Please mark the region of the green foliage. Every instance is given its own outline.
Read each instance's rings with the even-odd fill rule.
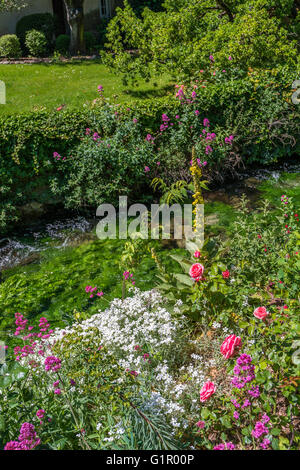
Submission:
[[[65,34],[60,34],[56,39],[55,46],[55,50],[62,54],[67,54],[69,50],[70,42],[70,36]]]
[[[42,57],[46,55],[47,51],[47,42],[45,34],[41,31],[35,30],[31,30],[26,33],[25,45],[31,55],[35,57]]]
[[[289,33],[297,23],[292,14],[289,18],[288,26],[281,16],[286,6],[277,9],[278,17],[273,12],[274,7],[265,2],[255,2],[254,6],[251,1],[231,2],[220,2],[212,0],[195,1],[191,0],[180,2],[165,2],[166,11],[156,13],[146,8],[140,19],[126,0],[124,9],[118,9],[117,14],[109,24],[107,34],[107,44],[108,52],[104,59],[108,65],[124,75],[124,79],[133,81],[138,77],[150,78],[151,73],[159,75],[164,69],[170,71],[178,78],[188,78],[207,66],[210,56],[213,55],[215,66],[221,69],[228,66],[228,57],[232,56],[235,65],[245,70],[249,67],[275,67],[283,63],[295,67],[297,63],[297,36]],[[287,15],[292,6],[288,0],[289,7],[286,11]]]
[[[88,53],[91,53],[93,50],[95,46],[95,42],[96,42],[94,34],[91,32],[86,31],[84,34],[86,49]]]
[[[28,4],[26,1],[20,0],[1,0],[0,3],[0,12],[7,12],[14,11],[18,11],[28,6]]]
[[[55,24],[53,16],[49,13],[39,13],[25,16],[21,18],[18,22],[16,26],[16,33],[19,38],[21,42],[22,47],[25,47],[26,33],[34,29],[40,31],[44,33],[46,37],[48,45],[51,45],[55,29]]]
[[[172,96],[153,100],[145,100],[130,108],[126,105],[111,107],[108,101],[98,100],[92,107],[88,106],[83,110],[73,111],[67,109],[57,112],[36,111],[32,113],[0,118],[0,132],[1,138],[0,151],[1,197],[0,223],[3,230],[20,217],[19,206],[38,199],[41,203],[62,201],[69,207],[83,207],[103,201],[110,193],[115,201],[119,194],[137,195],[145,181],[144,166],[151,167],[150,177],[163,178],[169,188],[176,180],[178,174],[186,174],[192,145],[196,147],[197,157],[207,160],[209,169],[214,171],[214,177],[222,178],[225,171],[232,171],[242,163],[249,165],[256,162],[267,164],[297,152],[299,145],[300,116],[298,107],[290,104],[290,85],[294,76],[285,68],[262,72],[254,70],[241,78],[232,70],[233,81],[226,79],[221,72],[210,78],[207,70],[203,78],[207,84],[205,88],[198,87],[196,95],[191,104],[182,104]],[[199,139],[203,129],[203,118],[211,118],[217,138],[213,153],[207,156],[203,152],[203,146]],[[163,132],[159,132],[162,116],[166,112],[173,125]],[[90,137],[81,141],[87,128],[101,136],[100,146]],[[234,135],[233,145],[229,147],[223,144],[228,135]],[[148,132],[155,136],[155,145],[144,140]],[[52,156],[56,151],[67,161],[55,162]],[[188,98],[193,88],[186,87],[185,92]],[[194,110],[202,110],[198,117]],[[113,170],[114,178],[107,174]],[[14,191],[15,184],[21,191]],[[180,125],[176,115],[180,115]],[[115,165],[111,171],[112,160]]]
[[[0,37],[0,55],[4,57],[13,58],[17,58],[21,56],[21,53],[20,42],[17,36],[15,35],[4,35]]]
[[[178,181],[173,183],[169,188],[161,178],[154,178],[151,184],[154,190],[154,191],[159,190],[162,194],[160,200],[160,204],[166,204],[170,205],[174,203],[182,203],[187,197],[187,189],[188,185],[186,181]]]

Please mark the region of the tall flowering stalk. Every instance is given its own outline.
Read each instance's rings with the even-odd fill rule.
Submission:
[[[193,213],[195,216],[193,224],[193,229],[194,233],[201,232],[199,231],[204,230],[204,220],[203,213],[200,209],[199,205],[204,204],[204,199],[202,193],[201,185],[202,171],[197,162],[195,147],[192,147],[192,166],[190,167],[190,171],[192,175],[195,190],[193,196]]]

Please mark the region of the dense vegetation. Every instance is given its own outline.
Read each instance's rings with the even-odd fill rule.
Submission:
[[[132,239],[97,240],[93,232],[74,238],[66,231],[59,245],[51,237],[32,232],[40,244],[39,251],[19,265],[4,270],[0,278],[0,359],[6,356],[6,362],[0,369],[0,448],[7,450],[88,450],[92,449],[117,450],[295,450],[300,448],[299,383],[299,286],[300,280],[299,173],[276,173],[265,181],[248,177],[243,188],[250,188],[251,201],[239,192],[209,192],[213,182],[222,185],[228,176],[236,177],[242,168],[288,162],[299,154],[300,107],[291,101],[292,85],[299,75],[299,2],[290,0],[175,0],[165,0],[141,11],[136,1],[126,2],[107,27],[107,49],[102,60],[130,85],[166,75],[174,80],[174,90],[137,101],[108,99],[104,80],[94,83],[95,96],[80,107],[69,106],[67,100],[54,109],[35,109],[25,113],[8,113],[0,119],[0,233],[5,234],[26,217],[32,218],[34,211],[45,216],[51,207],[92,214],[101,203],[118,204],[119,196],[127,195],[130,203],[188,204],[193,214],[192,227],[195,236],[205,227],[204,244],[198,238],[181,240],[146,239],[138,231]],[[45,46],[42,34],[24,33],[27,49]],[[205,218],[199,216],[198,205],[205,203]],[[150,213],[147,209],[146,228],[150,229]]]

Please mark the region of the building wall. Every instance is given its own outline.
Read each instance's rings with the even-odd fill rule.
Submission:
[[[15,34],[17,22],[24,16],[37,13],[53,13],[52,4],[52,0],[31,0],[31,5],[19,12],[1,13],[0,16],[0,35],[7,34]]]
[[[52,0],[29,0],[31,5],[19,12],[3,13],[0,14],[0,35],[9,34],[15,34],[17,22],[24,16],[37,13],[53,13]],[[87,30],[94,30],[100,21],[100,0],[84,0],[85,24]],[[111,7],[111,14],[113,14],[117,6],[121,6],[123,2],[122,0],[109,0]]]
[[[99,24],[101,18],[100,11],[100,0],[85,0],[84,6],[85,18],[85,26],[86,30],[91,31],[95,30]],[[123,0],[107,0],[110,4],[110,14],[113,15],[117,6],[123,6]]]

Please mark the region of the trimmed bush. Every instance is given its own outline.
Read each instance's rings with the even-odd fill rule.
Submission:
[[[115,199],[121,192],[129,196],[147,198],[146,188],[141,183],[145,165],[154,168],[153,162],[159,161],[164,172],[176,176],[187,166],[193,137],[199,141],[204,116],[211,121],[213,129],[222,140],[222,146],[213,144],[214,152],[206,157],[212,178],[232,172],[239,162],[248,166],[252,164],[266,165],[299,153],[300,107],[291,103],[291,85],[294,79],[294,73],[283,67],[269,71],[255,71],[240,78],[236,73],[234,80],[219,76],[204,88],[199,88],[191,110],[187,112],[182,102],[171,95],[158,99],[145,100],[130,108],[127,103],[115,108],[99,99],[99,105],[76,110],[67,109],[59,112],[39,111],[25,114],[0,117],[0,232],[3,232],[20,218],[19,206],[35,201],[49,204],[53,202],[62,203],[69,208],[91,207],[107,198]],[[167,115],[173,125],[161,131],[163,113]],[[233,146],[223,146],[225,137],[234,135]],[[146,142],[147,133],[155,136],[155,146]],[[57,152],[62,158],[53,158],[53,152]],[[89,127],[89,139],[83,136]],[[181,125],[175,118],[179,114]]]
[[[0,37],[0,55],[5,57],[12,58],[17,58],[21,56],[21,51],[20,42],[17,36],[15,35],[5,35]]]
[[[32,30],[26,33],[26,38],[25,43],[28,50],[31,55],[35,57],[41,57],[46,55],[47,51],[47,40],[45,35],[43,32],[36,30]]]
[[[52,43],[55,30],[55,24],[54,17],[49,13],[41,13],[35,14],[25,16],[19,20],[16,26],[16,33],[20,40],[22,47],[25,47],[26,33],[34,29],[35,30],[43,32],[45,34],[48,45]]]
[[[65,34],[60,34],[56,39],[55,46],[55,50],[59,52],[61,54],[67,54],[69,50],[70,42],[70,36]]]

